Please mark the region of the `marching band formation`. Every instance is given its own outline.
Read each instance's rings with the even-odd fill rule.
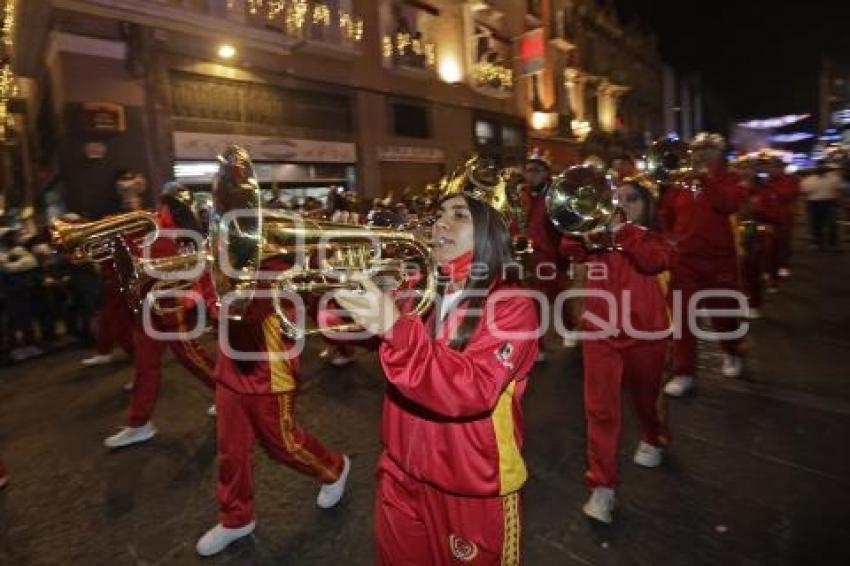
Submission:
[[[352,465],[342,446],[328,447],[295,422],[301,346],[308,335],[325,341],[324,359],[345,366],[356,346],[376,353],[386,379],[374,513],[376,563],[396,566],[451,563],[518,564],[522,529],[521,490],[528,474],[523,457],[522,399],[535,364],[546,361],[545,332],[553,324],[565,348],[582,346],[587,437],[587,517],[606,523],[614,521],[623,391],[628,388],[642,433],[633,463],[650,468],[661,466],[670,438],[662,398],[691,394],[697,383],[697,340],[705,331],[693,321],[709,318],[723,352],[722,375],[734,379],[746,371],[746,346],[739,321],[758,318],[764,300],[790,274],[791,236],[801,191],[800,177],[784,174],[784,163],[768,151],[742,157],[727,165],[723,137],[702,133],[689,143],[668,137],[653,144],[642,171],[625,155],[608,171],[592,162],[555,174],[546,156],[535,150],[521,169],[502,169],[477,156],[403,207],[377,201],[371,213],[361,216],[352,193],[334,193],[327,208],[292,212],[264,200],[246,150],[231,145],[223,154],[211,194],[198,194],[173,181],[164,186],[155,212],[139,210],[139,200],[127,200],[125,213],[90,222],[68,215],[51,226],[52,243],[73,263],[97,265],[104,282],[95,355],[82,361],[87,367],[109,362],[117,344],[134,360],[126,427],[103,441],[110,450],[144,442],[158,434],[152,420],[160,385],[162,354],[169,347],[183,366],[209,388],[217,428],[218,522],[196,542],[199,555],[211,556],[255,530],[253,452],[257,440],[272,458],[318,481],[317,506],[330,509],[342,500]],[[208,351],[199,339],[205,330],[216,334],[216,352]],[[834,167],[825,163],[809,175],[822,176]],[[811,198],[825,183],[802,187]],[[8,479],[0,462],[0,487]]]

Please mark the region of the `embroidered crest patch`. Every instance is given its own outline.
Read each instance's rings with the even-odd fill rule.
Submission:
[[[510,343],[506,341],[495,353],[496,357],[503,366],[509,369],[514,369],[514,365],[511,361],[511,358],[514,352],[514,346]]]
[[[478,548],[475,543],[464,539],[454,534],[450,534],[449,541],[450,550],[454,558],[463,562],[472,562],[478,554]]]

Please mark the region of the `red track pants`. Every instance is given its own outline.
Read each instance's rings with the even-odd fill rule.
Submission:
[[[385,455],[379,461],[377,474],[378,482],[375,505],[376,563],[381,566],[442,566],[466,564],[483,565],[517,565],[520,561],[520,537],[521,531],[520,496],[518,492],[499,497],[467,497],[452,495],[410,476]]]
[[[204,384],[211,389],[216,388],[213,373],[215,362],[196,340],[174,341],[162,341],[151,338],[140,325],[136,324],[133,329],[133,334],[136,354],[134,358],[134,383],[131,395],[128,419],[129,426],[134,427],[142,426],[150,420],[154,411],[160,386],[162,358],[165,348],[170,347],[179,362]]]
[[[642,430],[642,440],[655,446],[666,446],[669,440],[661,391],[665,364],[670,341],[648,341],[622,348],[614,347],[610,341],[585,341],[583,345],[585,410],[587,429],[587,464],[586,481],[590,487],[616,487],[618,483],[618,470],[617,457],[622,425],[622,393],[624,386],[630,389],[635,411]]]
[[[733,256],[726,258],[710,259],[681,258],[671,270],[671,288],[674,292],[667,294],[673,299],[676,291],[681,292],[682,321],[681,337],[673,342],[673,370],[675,375],[686,375],[695,376],[697,367],[697,342],[689,323],[688,306],[693,295],[699,291],[708,289],[726,291],[739,291],[739,278],[737,257]],[[719,309],[734,309],[742,306],[731,297],[714,297],[701,300],[696,308]],[[739,319],[727,317],[712,317],[712,326],[716,332],[731,332],[739,327]],[[720,345],[726,353],[736,355],[740,354],[740,340],[721,340]]]
[[[216,389],[217,427],[217,448],[219,468],[219,475],[216,493],[219,505],[219,522],[228,529],[242,527],[254,519],[253,451],[255,440],[258,438],[270,457],[304,474],[315,478],[322,483],[332,483],[339,479],[344,463],[341,455],[326,448],[315,438],[296,425],[294,418],[295,393],[259,394],[241,394],[219,383]]]
[[[114,284],[106,283],[103,289],[103,295],[96,321],[96,352],[100,355],[106,355],[112,352],[116,344],[122,348],[128,356],[132,357],[134,349],[134,338],[133,334],[134,318],[132,313],[124,300],[118,287]]]

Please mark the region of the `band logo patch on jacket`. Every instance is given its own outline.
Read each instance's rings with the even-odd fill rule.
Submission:
[[[515,367],[511,359],[514,352],[514,348],[513,344],[506,342],[496,351],[494,353],[496,357],[499,361],[503,367],[513,370]]]
[[[464,562],[471,562],[478,556],[478,548],[475,543],[464,539],[454,534],[450,534],[449,539],[449,545],[452,556],[458,560]]]

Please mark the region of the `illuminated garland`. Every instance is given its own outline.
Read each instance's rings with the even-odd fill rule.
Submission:
[[[477,62],[472,67],[472,75],[473,79],[478,86],[507,90],[511,89],[513,85],[513,74],[512,70],[502,65],[486,62]]]
[[[344,38],[355,43],[359,43],[363,37],[364,28],[362,19],[353,16],[344,10],[333,8],[324,2],[320,1],[296,0],[245,0],[244,5],[250,15],[254,16],[259,15],[263,16],[269,21],[281,20],[287,35],[300,36],[310,28],[326,28],[336,23],[341,31]],[[235,9],[235,0],[227,0],[227,9]]]
[[[4,57],[0,64],[0,140],[6,139],[6,129],[11,126],[12,117],[8,114],[8,103],[10,99],[18,95],[18,87],[11,66],[11,55],[13,47],[13,40],[15,21],[15,0],[3,0],[3,25],[0,31],[0,41],[2,41]]]
[[[382,54],[385,59],[398,58],[403,58],[407,56],[422,58],[423,67],[430,69],[434,69],[436,62],[436,47],[434,43],[422,41],[421,39],[415,38],[409,33],[397,33],[391,36],[384,36],[382,39]],[[401,61],[403,65],[405,61]]]

